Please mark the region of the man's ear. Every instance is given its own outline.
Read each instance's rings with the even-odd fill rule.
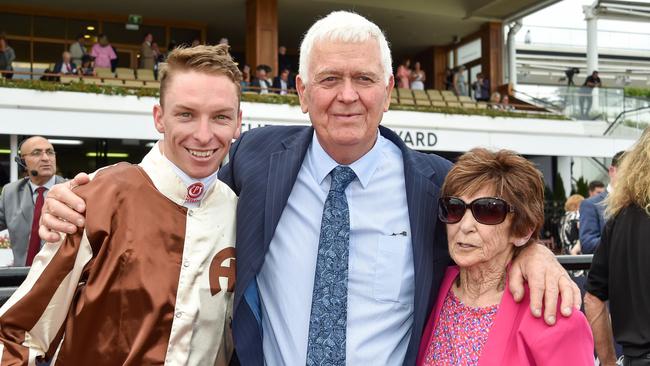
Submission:
[[[161,105],[157,104],[153,106],[153,116],[156,130],[160,133],[164,134],[165,132],[164,124],[162,120],[163,118],[163,109]]]
[[[296,79],[296,89],[298,93],[299,98],[302,112],[307,114],[308,110],[308,102],[307,98],[308,98],[306,91],[306,85],[303,81],[301,76],[297,74]]]
[[[234,139],[238,139],[239,138],[241,134],[242,118],[242,111],[243,110],[239,109],[237,119],[237,124],[236,129],[233,136]]]
[[[384,107],[384,112],[387,112],[389,109],[391,101],[391,97],[392,91],[394,88],[394,77],[395,76],[391,75],[388,82],[386,89],[386,99]]]

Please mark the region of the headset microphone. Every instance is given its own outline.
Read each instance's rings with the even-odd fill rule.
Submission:
[[[28,171],[31,176],[36,177],[38,176],[38,171],[36,170],[28,170],[28,169],[23,159],[18,156],[17,155],[14,159],[15,162],[21,167],[25,170]]]

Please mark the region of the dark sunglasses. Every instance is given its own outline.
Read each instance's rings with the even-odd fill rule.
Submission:
[[[474,200],[468,204],[459,198],[451,196],[446,196],[439,199],[438,217],[443,223],[452,224],[459,222],[465,214],[467,209],[471,211],[473,216],[477,222],[487,225],[496,225],[502,223],[506,218],[508,213],[514,212],[514,207],[502,199],[494,197],[482,197]]]

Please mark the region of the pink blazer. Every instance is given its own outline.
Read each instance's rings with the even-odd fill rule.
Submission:
[[[480,356],[478,366],[505,365],[550,365],[594,366],[594,354],[593,337],[588,323],[584,315],[579,311],[575,311],[569,318],[559,315],[555,326],[547,326],[542,319],[533,317],[529,309],[529,290],[526,286],[524,299],[519,303],[515,302],[508,288],[507,284],[494,322]],[[435,308],[427,322],[420,346],[417,361],[418,366],[423,365],[426,352],[433,338],[434,325],[437,323],[445,297],[459,272],[458,266],[451,266],[447,268],[438,294]]]

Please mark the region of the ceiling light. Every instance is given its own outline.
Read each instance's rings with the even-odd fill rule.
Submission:
[[[0,149],[0,154],[10,154],[11,152],[11,150],[9,149]]]
[[[88,26],[85,28],[89,31],[94,31],[95,29],[95,27],[93,26]]]
[[[91,36],[87,34],[85,35],[84,36],[85,39],[90,39],[91,37]]]
[[[83,144],[83,141],[81,140],[61,139],[49,139],[49,142],[54,145],[58,144],[59,145],[79,145]]]
[[[86,152],[86,157],[105,157],[103,156],[110,158],[126,158],[130,155],[127,153],[120,153],[110,152],[105,154],[101,153],[92,152],[88,152],[87,154]]]

